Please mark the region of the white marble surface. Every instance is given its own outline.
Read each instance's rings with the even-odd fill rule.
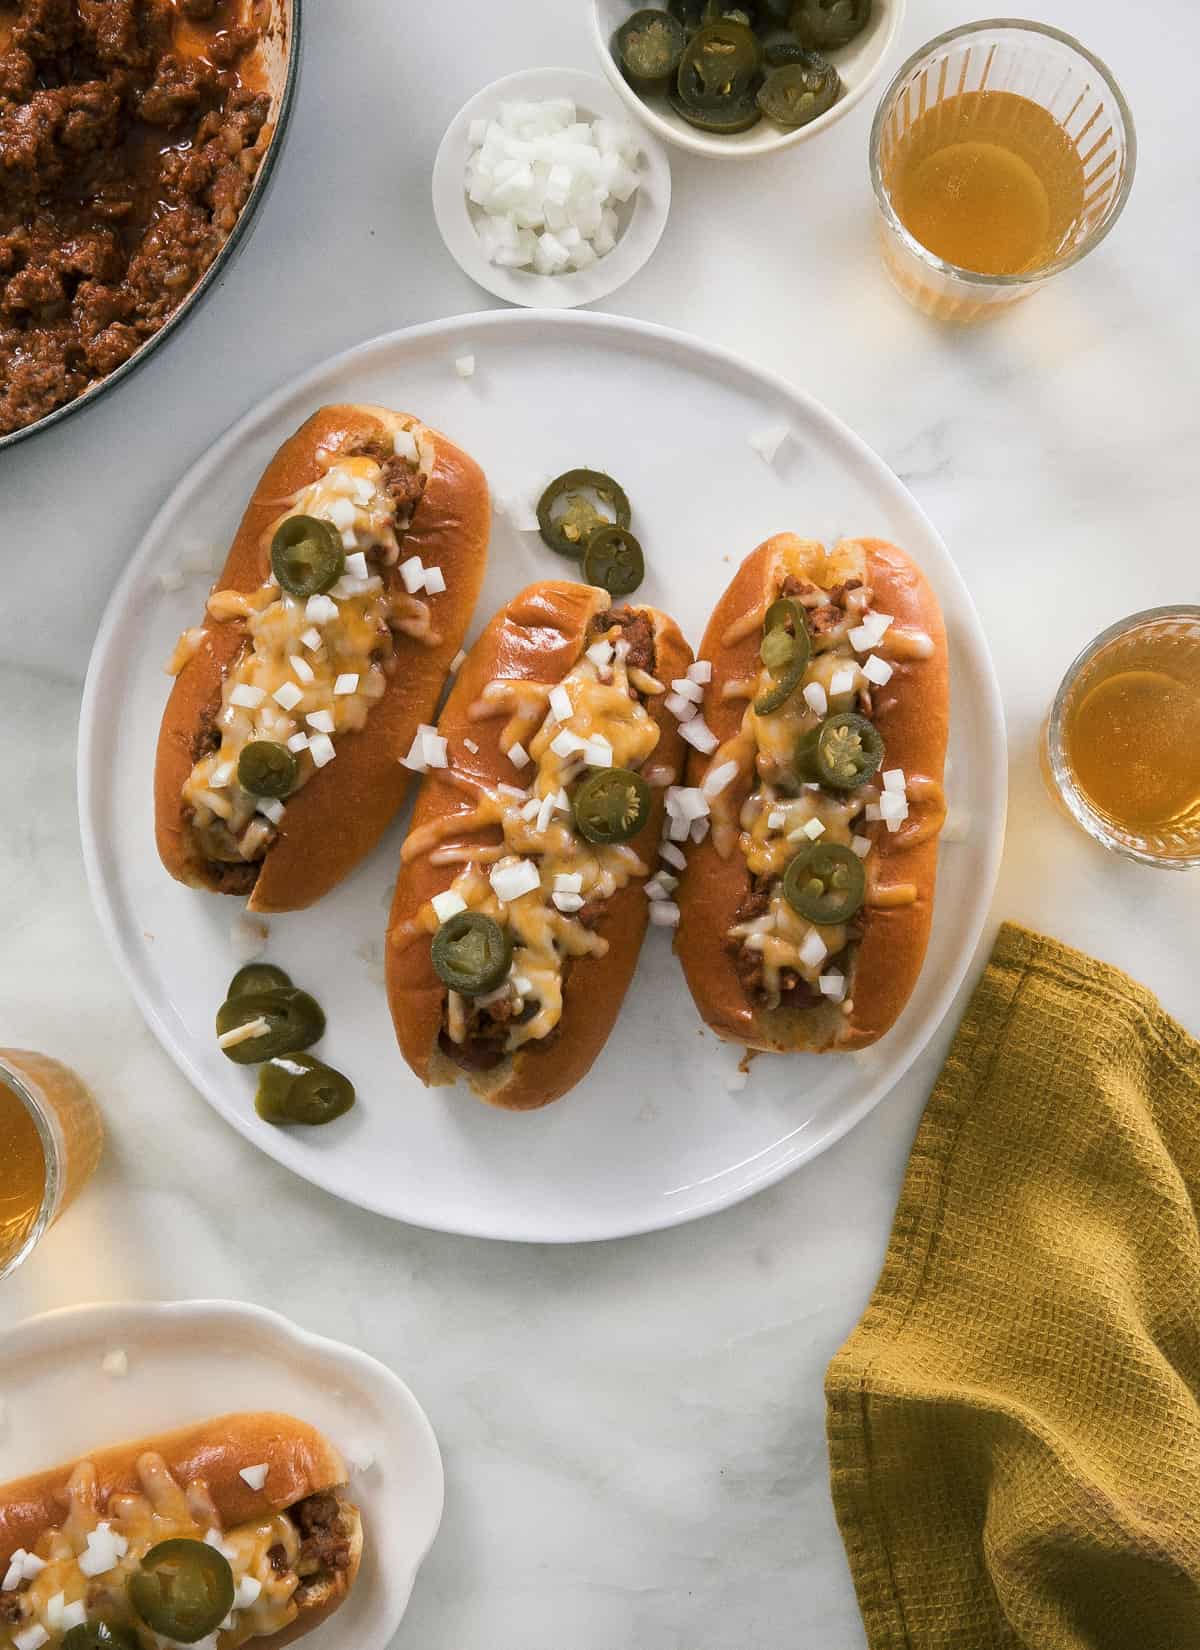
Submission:
[[[421,10],[419,27],[391,0],[309,0],[309,47],[297,123],[264,219],[221,290],[142,375],[98,409],[0,460],[0,700],[5,708],[4,800],[0,817],[0,1043],[38,1046],[76,1063],[102,1097],[113,1141],[99,1178],[26,1269],[0,1291],[0,1322],[84,1299],[221,1295],[263,1302],[384,1358],[411,1383],[439,1431],[449,1476],[446,1521],[396,1644],[430,1650],[850,1650],[864,1643],[827,1494],[820,1378],[873,1285],[910,1139],[954,1022],[889,1100],[826,1157],[753,1202],[693,1227],[607,1246],[554,1250],[489,1245],[397,1227],[341,1206],[273,1166],[217,1122],[146,1034],[103,949],[83,885],[74,812],[74,728],[88,645],[114,577],[170,482],[232,418],[287,375],[362,336],[485,304],[444,251],[434,231],[427,180],[438,137],[459,103],[487,79],[538,61],[589,65],[584,5],[473,0]],[[783,370],[841,414],[906,478],[958,556],[991,637],[1007,707],[1013,765],[1009,843],[992,919],[1023,919],[1128,967],[1199,1033],[1200,881],[1117,864],[1058,819],[1039,788],[1035,731],[1063,667],[1082,642],[1123,612],[1198,595],[1195,507],[1197,326],[1194,156],[1183,140],[1200,42],[1190,0],[1159,0],[1151,28],[1132,30],[1118,0],[1043,0],[1042,16],[1081,35],[1115,67],[1138,117],[1141,168],[1124,220],[1097,256],[992,330],[962,335],[920,318],[892,293],[875,260],[865,162],[869,106],[856,111],[818,144],[744,170],[676,157],[673,216],[655,260],[610,306],[697,332]],[[951,0],[910,0],[901,51],[964,17]]]

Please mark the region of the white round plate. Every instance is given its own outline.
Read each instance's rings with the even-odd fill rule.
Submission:
[[[443,1510],[444,1482],[440,1453],[431,1426],[412,1393],[390,1370],[357,1349],[310,1334],[276,1313],[252,1305],[220,1301],[101,1303],[41,1315],[0,1333],[0,1388],[7,1406],[0,1452],[5,1480],[76,1459],[107,1444],[136,1440],[223,1413],[266,1409],[292,1414],[323,1431],[348,1460],[351,1493],[364,1518],[364,1555],[357,1583],[336,1615],[305,1637],[312,1650],[352,1644],[356,1650],[386,1650],[405,1613],[416,1575],[436,1536]],[[119,1348],[127,1354],[129,1372],[120,1378],[102,1372],[102,1359]]]
[[[460,267],[481,287],[506,301],[523,307],[568,308],[605,299],[632,278],[646,263],[658,245],[667,220],[671,195],[670,167],[666,149],[654,135],[630,117],[621,100],[600,76],[568,68],[539,68],[514,73],[487,86],[463,106],[449,126],[436,155],[432,181],[434,215],[443,240]],[[495,118],[501,101],[546,99],[565,96],[574,100],[580,119],[610,118],[633,128],[640,145],[639,187],[627,203],[617,205],[618,239],[613,250],[586,269],[551,276],[495,265],[484,257],[475,226],[479,211],[467,198],[465,182],[469,127],[473,120]]]
[[[869,1111],[907,1069],[943,1017],[981,933],[998,865],[1005,809],[1006,765],[1001,705],[986,644],[970,597],[943,543],[893,473],[827,411],[780,379],[701,342],[642,322],[581,312],[492,311],[382,337],[334,359],[279,391],[222,437],[175,488],[130,562],[100,626],[81,714],[79,795],[86,867],[100,919],[152,1030],[217,1111],[264,1151],[335,1194],[377,1212],[427,1226],[501,1239],[563,1241],[607,1238],[670,1225],[737,1201],[822,1151]],[[638,598],[670,611],[695,641],[736,566],[762,539],[785,528],[830,541],[842,534],[883,535],[906,547],[932,580],[948,622],[953,680],[951,803],[969,807],[964,840],[944,846],[929,956],[911,1001],[888,1037],[858,1056],[759,1058],[743,1093],[728,1092],[735,1055],[702,1030],[670,947],[669,930],[651,930],[618,1026],[592,1072],[569,1096],[541,1111],[516,1115],[484,1106],[465,1090],[423,1090],[395,1047],[378,964],[404,823],[399,821],[370,860],[316,909],[272,920],[268,956],[321,998],[329,1019],[322,1055],[353,1078],[360,1100],[350,1115],[320,1130],[277,1130],[255,1117],[252,1071],[234,1066],[217,1050],[212,1020],[237,961],[230,936],[238,904],[174,884],[155,854],[151,799],[156,736],[167,688],[162,671],[180,630],[199,620],[206,586],[165,593],[159,579],[195,541],[226,545],[262,469],[280,442],[320,403],[373,400],[417,411],[481,461],[496,497],[535,496],[554,473],[582,464],[611,471],[627,488],[650,570]],[[471,633],[527,582],[571,574],[571,566],[497,514],[489,570]],[[751,449],[747,438],[783,422],[794,434],[770,467]],[[466,349],[476,354],[476,376],[459,380],[452,362]]]
[[[612,52],[612,38],[621,25],[638,8],[637,0],[589,0],[593,42],[606,77],[627,111],[638,116],[653,133],[683,149],[714,159],[746,159],[787,149],[811,141],[834,126],[855,107],[880,77],[903,16],[906,0],[874,0],[871,18],[866,28],[849,45],[829,53],[844,87],[831,109],[808,124],[789,131],[766,119],[744,132],[721,136],[704,133],[675,113],[664,96],[654,94],[646,99],[625,79]]]

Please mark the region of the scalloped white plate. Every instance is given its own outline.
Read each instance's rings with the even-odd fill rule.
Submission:
[[[354,1650],[385,1650],[401,1624],[418,1570],[436,1537],[443,1510],[444,1480],[440,1453],[431,1425],[408,1387],[384,1365],[354,1348],[308,1332],[275,1313],[243,1302],[193,1301],[97,1304],[58,1310],[0,1332],[0,1388],[7,1410],[0,1431],[0,1480],[80,1458],[103,1445],[138,1439],[211,1416],[258,1409],[289,1412],[321,1429],[348,1459],[351,1492],[364,1517],[364,1556],[357,1583],[339,1611],[304,1640],[314,1650],[353,1645]],[[128,1374],[117,1379],[102,1372],[101,1360],[116,1348],[127,1352]]]
[[[998,866],[1005,817],[1006,763],[1002,710],[986,643],[969,595],[947,550],[902,484],[860,440],[801,390],[712,346],[648,323],[582,312],[515,310],[458,318],[377,339],[314,369],[256,408],[204,454],[169,497],[131,561],[100,626],[81,714],[79,792],[85,861],[99,918],[152,1030],[217,1111],[259,1148],[336,1195],[388,1216],[462,1233],[510,1240],[569,1241],[608,1238],[679,1223],[740,1200],[823,1151],[877,1104],[917,1057],[946,1011],[981,934]],[[580,463],[609,470],[626,485],[650,570],[639,597],[672,612],[694,641],[738,562],[768,534],[787,528],[828,540],[847,532],[888,536],[907,548],[928,574],[948,620],[953,684],[950,801],[968,813],[962,839],[943,848],[929,957],[912,998],[890,1035],[859,1056],[760,1058],[743,1093],[728,1092],[735,1056],[702,1030],[664,931],[652,929],[615,1033],[593,1070],[572,1094],[542,1111],[518,1115],[483,1106],[467,1090],[424,1090],[397,1054],[378,965],[403,824],[393,829],[369,861],[315,910],[272,920],[269,955],[320,996],[329,1016],[323,1055],[350,1075],[361,1097],[352,1114],[321,1130],[283,1132],[259,1121],[253,1109],[253,1074],[221,1056],[212,1020],[237,961],[229,941],[236,903],[179,887],[161,869],[154,846],[151,795],[156,734],[168,686],[161,671],[178,635],[203,610],[204,585],[164,593],[159,578],[191,543],[227,543],[263,466],[278,444],[322,401],[378,400],[417,411],[480,459],[497,495],[536,494],[553,474]],[[524,583],[571,572],[540,540],[496,516],[489,570],[471,634]],[[747,438],[782,421],[794,436],[768,467]],[[476,376],[458,380],[452,362],[468,347],[476,354]]]

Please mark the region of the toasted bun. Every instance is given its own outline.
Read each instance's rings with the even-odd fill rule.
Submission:
[[[431,721],[451,661],[459,649],[483,581],[490,528],[490,504],[485,478],[476,463],[436,431],[415,425],[414,433],[432,443],[436,460],[409,527],[401,536],[401,561],[414,554],[442,568],[448,589],[426,598],[439,641],[428,646],[402,633],[395,634],[395,665],[382,698],[371,707],[364,730],[339,735],[336,761],[317,771],[287,803],[286,815],[259,865],[249,908],[266,913],[303,909],[323,896],[371,851],[402,804],[411,776],[400,764],[420,723]],[[181,795],[195,761],[195,738],[205,719],[219,709],[224,675],[243,649],[247,628],[241,617],[219,622],[208,616],[201,645],[178,674],[161,723],[155,771],[156,838],[162,863],[176,880],[216,892],[246,892],[200,855],[186,818]],[[363,405],[322,407],[285,443],[268,465],[242,520],[217,587],[248,593],[260,589],[270,571],[269,530],[281,515],[282,502],[318,478],[317,453],[378,432],[382,410]],[[385,587],[403,589],[396,567],[384,571]]]
[[[80,1460],[93,1464],[97,1475],[98,1504],[102,1509],[114,1494],[140,1492],[137,1462],[148,1451],[160,1456],[183,1489],[199,1479],[211,1496],[225,1529],[284,1511],[317,1492],[336,1492],[351,1525],[349,1566],[305,1590],[298,1618],[281,1632],[252,1642],[275,1649],[303,1635],[340,1605],[353,1585],[363,1552],[360,1514],[341,1494],[347,1478],[345,1464],[336,1449],[318,1430],[295,1418],[280,1413],[258,1412],[225,1415],[158,1436],[96,1450],[71,1462],[0,1486],[0,1566],[20,1547],[31,1551],[44,1532],[61,1524],[68,1510],[67,1484]],[[262,1491],[253,1490],[240,1476],[241,1469],[265,1463],[269,1468]]]
[[[447,740],[449,770],[489,787],[522,780],[500,747],[503,720],[469,721],[468,710],[490,681],[507,678],[556,685],[575,666],[585,648],[590,620],[610,606],[606,593],[588,586],[558,581],[535,584],[517,595],[487,626],[462,667],[438,727]],[[568,959],[564,976],[563,1013],[555,1033],[540,1042],[527,1044],[494,1071],[468,1075],[472,1090],[490,1104],[513,1110],[535,1109],[556,1100],[582,1079],[606,1042],[635,969],[649,914],[643,882],[634,880],[608,900],[596,930],[609,944],[605,956]],[[423,905],[450,886],[461,866],[433,864],[426,853],[402,865],[391,910],[386,966],[389,1001],[400,1048],[412,1069],[426,1085],[448,1083],[467,1075],[438,1048],[448,991],[433,969],[427,937],[412,939],[410,926]],[[656,677],[665,684],[684,673],[693,656],[674,621],[652,608],[623,603],[649,618],[655,630]],[[424,780],[413,818],[413,831],[432,820],[470,811],[470,800],[437,769]],[[657,696],[646,703],[661,732],[652,763],[680,776],[685,752],[676,723]],[[653,788],[651,817],[632,845],[647,864],[653,865],[662,826],[664,787]],[[501,840],[498,828],[466,838],[449,837],[447,845],[467,840],[477,845]],[[465,748],[466,737],[480,746],[476,754]]]
[[[745,711],[745,699],[723,697],[724,685],[757,675],[760,633],[756,625],[735,643],[726,641],[731,627],[762,611],[764,595],[791,566],[783,558],[804,555],[806,577],[826,589],[841,582],[853,557],[864,556],[875,609],[893,615],[896,630],[922,630],[933,644],[929,658],[891,658],[895,670],[887,686],[874,688],[872,719],[885,741],[887,767],[902,769],[910,781],[926,778],[936,786],[931,803],[893,834],[877,823],[864,827],[872,841],[870,883],[884,889],[910,883],[917,890],[914,902],[888,907],[868,904],[853,967],[849,1013],[830,1001],[802,1009],[766,1010],[749,1000],[724,943],[751,883],[740,849],[723,860],[710,836],[689,849],[689,865],[678,896],[682,915],[675,945],[700,1015],[718,1036],[753,1049],[776,1052],[831,1052],[866,1047],[890,1029],[910,996],[923,964],[932,917],[938,834],[945,809],[940,801],[948,727],[949,675],[945,632],[939,606],[924,576],[902,550],[880,539],[844,541],[826,558],[819,548],[784,534],[765,541],[744,561],[714,612],[701,645],[701,657],[712,661],[713,675],[705,694],[704,715],[722,743],[736,736]],[[688,784],[699,784],[711,760],[696,753],[689,758]],[[739,779],[731,798],[739,810],[753,784]]]

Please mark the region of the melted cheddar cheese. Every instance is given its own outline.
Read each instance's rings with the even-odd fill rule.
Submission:
[[[207,1541],[219,1547],[231,1565],[238,1600],[222,1628],[201,1642],[198,1650],[235,1650],[250,1639],[272,1635],[294,1620],[299,1610],[294,1598],[300,1581],[293,1567],[299,1555],[300,1536],[293,1522],[282,1513],[224,1530],[205,1486],[199,1482],[182,1489],[160,1456],[149,1451],[136,1462],[141,1493],[115,1494],[101,1507],[95,1467],[88,1461],[76,1466],[67,1488],[68,1512],[62,1524],[42,1534],[34,1553],[45,1567],[17,1594],[21,1620],[15,1624],[0,1623],[0,1650],[12,1650],[18,1636],[33,1632],[48,1650],[56,1650],[81,1606],[91,1622],[101,1617],[134,1633],[144,1650],[158,1650],[166,1644],[130,1611],[126,1585],[148,1549],[173,1537]],[[114,1539],[116,1563],[97,1574],[88,1574],[79,1561],[88,1564],[89,1538],[95,1532]],[[285,1562],[277,1569],[269,1554],[281,1547]]]
[[[283,520],[295,515],[309,515],[334,525],[348,554],[362,551],[367,563],[366,577],[347,571],[327,596],[307,602],[282,591],[272,576],[255,592],[214,589],[207,603],[208,616],[217,621],[244,619],[247,642],[225,675],[214,729],[219,744],[195,763],[182,795],[204,854],[212,860],[231,862],[259,860],[276,834],[281,810],[244,791],[237,781],[238,758],[248,742],[262,740],[285,744],[296,736],[337,738],[365,727],[371,706],[383,696],[394,664],[394,635],[400,631],[429,646],[437,643],[427,604],[405,593],[389,593],[380,572],[396,564],[400,554],[398,534],[408,523],[384,484],[383,465],[368,455],[319,454],[320,476],[287,500],[287,507],[263,535],[267,545]],[[404,420],[393,416],[389,431],[414,468],[426,478],[432,467],[433,453],[417,444]],[[167,669],[177,674],[202,644],[204,630],[190,630],[182,636]],[[296,752],[299,768],[293,793],[309,781],[318,765],[307,746]],[[336,691],[338,678],[355,678],[352,691]]]
[[[469,787],[478,798],[470,814],[456,814],[410,834],[403,857],[436,851],[437,842],[498,826],[501,843],[462,851],[470,856],[451,886],[469,909],[484,913],[511,930],[515,948],[508,981],[490,997],[476,1000],[483,1007],[502,1001],[508,1011],[507,1052],[548,1036],[561,1020],[564,966],[569,957],[604,956],[608,941],[577,918],[579,908],[607,900],[633,879],[647,877],[649,868],[631,846],[590,844],[574,830],[566,788],[591,764],[583,752],[554,748],[564,731],[581,741],[603,740],[611,752],[610,766],[642,770],[659,742],[659,728],[640,697],[665,692],[662,683],[626,666],[620,628],[613,626],[614,658],[602,667],[585,655],[559,684],[571,700],[571,717],[560,720],[549,707],[551,687],[538,683],[502,680],[490,683],[469,713],[474,721],[506,716],[500,743],[505,752],[520,742],[536,769],[527,794]],[[490,879],[495,869],[522,861],[536,864],[539,886],[509,901],[500,901]],[[462,1044],[467,1034],[467,1004],[451,991],[446,1013],[450,1041]],[[581,906],[561,911],[554,902],[559,877],[571,878]],[[420,930],[433,935],[440,923],[432,905],[425,905],[417,917]]]

